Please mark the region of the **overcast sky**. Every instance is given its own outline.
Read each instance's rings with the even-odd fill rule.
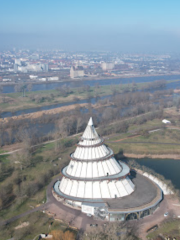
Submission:
[[[50,0],[33,0],[29,1],[25,0],[10,0],[6,1],[0,0],[0,47],[11,47],[15,46],[24,47],[36,47],[59,48],[67,50],[109,50],[134,52],[165,51],[163,52],[174,51],[179,51],[180,47],[180,1],[176,0],[153,0],[149,1],[143,0],[113,0],[109,1],[103,0],[93,0],[89,1],[83,0]]]

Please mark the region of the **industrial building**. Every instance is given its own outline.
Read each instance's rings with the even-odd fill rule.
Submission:
[[[70,72],[70,77],[73,78],[82,77],[86,74],[84,74],[84,70],[82,66],[73,67],[75,66],[71,67]]]

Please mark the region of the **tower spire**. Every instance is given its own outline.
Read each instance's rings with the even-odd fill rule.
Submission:
[[[91,116],[88,123],[89,126],[93,126],[93,124],[94,126],[93,121]]]

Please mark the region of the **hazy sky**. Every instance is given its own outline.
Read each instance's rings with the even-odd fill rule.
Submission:
[[[109,1],[95,0],[88,1],[84,0],[48,0],[33,0],[29,1],[25,0],[10,0],[8,1],[0,0],[0,47],[4,46],[41,47],[57,47],[68,50],[107,50],[130,51],[179,51],[180,47],[180,0],[153,0],[149,1],[143,0],[113,0]]]

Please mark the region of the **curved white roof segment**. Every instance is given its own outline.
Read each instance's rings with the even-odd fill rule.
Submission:
[[[99,199],[100,198],[111,198],[122,197],[131,194],[134,190],[135,186],[134,185],[127,175],[129,172],[129,167],[122,164],[120,165],[113,156],[113,151],[109,148],[104,145],[102,139],[98,135],[94,127],[92,118],[90,118],[89,122],[74,153],[71,154],[71,160],[69,164],[65,170],[66,172],[59,186],[59,190],[64,194],[70,197]],[[120,178],[120,175],[124,176],[126,178]]]
[[[105,145],[100,145],[102,146],[90,147],[92,148],[87,147],[89,148],[81,147],[77,147],[75,151],[72,155],[72,157],[77,158],[75,159],[86,160],[91,160],[105,158],[111,155],[113,155],[113,151],[111,149],[106,147]]]
[[[104,161],[84,162],[71,160],[67,168],[66,173],[71,176],[73,177],[84,178],[91,178],[104,177],[108,175],[114,175],[119,173],[122,169],[120,165],[117,162],[114,157]]]
[[[71,180],[67,178],[63,178],[60,185],[59,190],[63,193],[67,195],[79,198],[91,198],[95,199],[102,198],[113,198],[122,197],[126,196],[130,194],[134,191],[134,185],[129,178],[130,177],[126,177],[125,179],[120,180],[106,181],[108,180],[100,181],[95,181],[93,182],[89,181],[85,181]]]

